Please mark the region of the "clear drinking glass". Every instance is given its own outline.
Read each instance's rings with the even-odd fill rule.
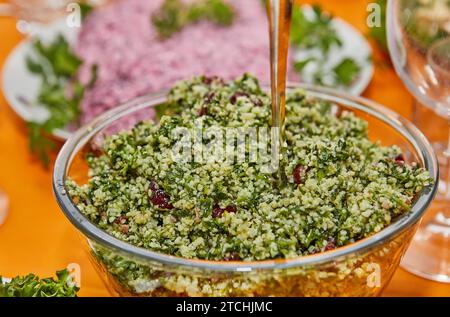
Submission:
[[[58,204],[66,216],[81,233],[83,244],[90,255],[90,259],[112,294],[125,296],[378,296],[391,279],[417,228],[421,218],[434,197],[436,184],[416,197],[411,212],[395,219],[391,225],[376,234],[352,244],[330,251],[296,258],[249,262],[239,261],[231,262],[188,259],[159,253],[137,247],[117,239],[103,231],[88,220],[78,209],[67,192],[65,184],[68,177],[82,185],[88,180],[87,153],[97,153],[105,134],[120,130],[134,121],[137,113],[152,113],[154,107],[166,101],[165,92],[139,98],[103,114],[79,130],[65,143],[56,160],[53,175],[53,188]],[[379,141],[384,145],[398,145],[408,162],[415,162],[427,169],[434,180],[438,179],[438,168],[436,158],[430,145],[418,129],[395,113],[366,99],[351,96],[327,89],[303,85],[288,87],[288,91],[293,88],[303,88],[309,96],[332,103],[337,114],[344,110],[351,111],[368,122],[371,141]]]
[[[435,140],[434,147],[437,154],[441,159],[441,172],[440,186],[442,192],[431,208],[427,217],[415,237],[411,246],[402,262],[402,266],[409,271],[423,277],[442,282],[450,282],[450,138],[448,134],[450,125],[450,0],[389,0],[387,18],[388,41],[391,57],[397,72],[409,90],[417,98],[415,114],[416,125],[431,124],[427,121],[433,115],[423,116],[420,104],[428,108],[448,123],[438,132],[439,124],[434,124],[428,131],[439,135],[440,140]]]

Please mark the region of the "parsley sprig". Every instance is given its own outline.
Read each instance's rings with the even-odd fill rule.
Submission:
[[[25,276],[18,276],[14,278],[9,282],[4,282],[0,275],[0,297],[76,297],[79,290],[72,279],[69,272],[66,270],[56,271],[56,279],[51,277],[41,279],[37,276],[33,274],[29,274]]]
[[[185,26],[196,23],[202,20],[207,20],[219,25],[228,26],[232,24],[234,19],[234,11],[229,5],[222,0],[199,0],[189,4],[184,3],[180,0],[165,0],[159,9],[152,15],[151,20],[160,37],[165,39],[182,30]]]
[[[47,137],[55,130],[62,128],[77,120],[80,114],[79,105],[84,95],[86,88],[92,85],[96,79],[97,69],[96,65],[92,67],[92,75],[90,83],[84,85],[76,79],[76,75],[82,62],[72,51],[66,39],[60,34],[53,42],[46,44],[37,39],[33,44],[33,50],[35,54],[27,57],[26,64],[29,71],[33,74],[40,77],[41,83],[36,102],[44,107],[48,112],[48,118],[42,122],[28,122],[30,150],[47,166],[49,162],[48,154],[55,146],[54,142]]]
[[[318,48],[320,52],[320,56],[309,57],[295,62],[294,69],[302,75],[306,66],[313,62],[318,66],[313,76],[314,83],[322,85],[329,85],[331,77],[332,86],[350,86],[361,71],[361,67],[353,58],[345,57],[331,69],[325,69],[323,66],[328,59],[332,48],[337,47],[342,47],[343,43],[336,30],[332,24],[333,16],[323,11],[319,5],[312,6],[312,17],[308,18],[303,8],[299,6],[294,7],[292,18],[291,41],[292,45],[300,49],[311,49]]]
[[[316,5],[312,7],[314,17],[312,19],[308,19],[300,6],[296,6],[292,16],[292,24],[293,28],[291,38],[291,43],[296,46],[303,48],[312,48],[319,47],[324,54],[328,54],[330,49],[335,45],[340,47],[342,46],[342,42],[336,31],[331,24],[333,17],[329,14],[323,11],[320,6]]]

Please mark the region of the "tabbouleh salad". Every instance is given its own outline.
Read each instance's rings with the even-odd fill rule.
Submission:
[[[270,127],[270,99],[253,76],[245,75],[241,78],[228,83],[218,78],[199,77],[178,83],[169,93],[166,108],[170,110],[170,115],[163,115],[158,123],[146,122],[137,124],[133,129],[106,137],[101,155],[88,154],[90,180],[81,186],[70,179],[67,183],[69,193],[81,212],[100,228],[113,236],[136,246],[167,254],[193,259],[244,261],[289,258],[330,250],[351,243],[380,231],[387,226],[397,217],[410,211],[415,196],[432,182],[429,174],[415,163],[407,164],[398,147],[384,147],[368,139],[368,123],[349,112],[333,113],[331,104],[308,97],[301,89],[288,94],[286,105],[286,150],[283,161],[290,182],[284,187],[274,186],[274,176],[261,171],[257,163],[213,162],[175,162],[172,158],[172,147],[176,141],[171,132],[177,127],[193,128],[200,119],[204,129],[212,126],[231,127]]]

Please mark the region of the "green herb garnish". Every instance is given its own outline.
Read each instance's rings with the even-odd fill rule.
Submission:
[[[56,281],[53,277],[41,279],[37,276],[33,274],[29,274],[23,277],[19,276],[14,278],[9,282],[4,283],[2,278],[0,275],[0,297],[76,297],[79,289],[74,282],[69,273],[66,269],[56,272]]]
[[[351,85],[356,77],[360,73],[361,68],[355,60],[349,57],[345,57],[332,68],[327,70],[324,66],[330,57],[330,52],[332,48],[338,48],[343,45],[342,41],[332,23],[333,16],[323,11],[320,6],[316,5],[312,7],[312,13],[310,17],[306,14],[305,10],[299,6],[294,7],[292,18],[291,41],[292,45],[301,50],[319,49],[314,55],[301,60],[297,60],[294,64],[294,69],[303,77],[306,66],[310,64],[316,64],[316,69],[312,75],[312,81],[316,84],[336,87],[341,86],[347,87]]]
[[[196,23],[202,20],[207,20],[219,25],[228,26],[232,24],[234,19],[234,12],[232,8],[222,0],[198,0],[191,4],[186,4],[179,0],[166,0],[162,5],[159,10],[152,15],[151,20],[161,38],[169,38],[175,33],[181,31],[185,26]]]
[[[352,59],[350,58],[344,58],[338,65],[334,67],[333,71],[335,75],[336,81],[341,83],[347,86],[351,84],[355,79],[360,72],[361,70],[360,66]]]
[[[323,12],[320,6],[316,5],[312,7],[313,9],[314,16],[311,20],[307,18],[302,8],[298,6],[294,7],[292,18],[291,43],[301,48],[314,48],[319,47],[324,54],[328,54],[329,50],[334,46],[342,46],[342,43],[336,31],[331,24],[333,17],[327,13]]]
[[[302,72],[305,67],[311,62],[315,61],[317,59],[310,57],[312,58],[307,58],[303,60],[299,61],[296,61],[294,64],[294,69],[298,72]]]
[[[30,149],[47,167],[49,159],[48,156],[49,151],[55,147],[54,142],[45,137],[51,134],[54,130],[62,128],[68,124],[77,120],[79,116],[79,105],[83,97],[86,87],[75,78],[82,61],[73,53],[69,45],[63,36],[59,35],[55,40],[47,45],[38,40],[34,42],[33,49],[35,53],[34,57],[29,56],[26,60],[28,70],[35,75],[41,77],[41,85],[36,102],[45,107],[49,114],[48,118],[43,122],[28,122],[29,134],[29,143]],[[91,86],[96,78],[97,67],[93,65],[91,81],[87,86]]]

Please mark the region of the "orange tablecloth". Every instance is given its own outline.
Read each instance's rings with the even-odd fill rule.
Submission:
[[[41,276],[52,276],[57,269],[65,268],[68,263],[78,263],[81,267],[81,296],[107,296],[108,292],[97,275],[80,245],[76,231],[61,213],[53,197],[51,186],[51,171],[43,169],[40,164],[32,159],[28,151],[26,131],[18,118],[13,113],[0,93],[0,187],[6,191],[10,199],[10,215],[5,224],[0,227],[0,275],[8,277],[33,272]],[[364,95],[388,106],[405,116],[409,116],[413,100],[391,68],[376,61],[376,71],[374,79]],[[419,278],[399,269],[383,295],[390,296],[450,296],[450,285],[439,284]],[[348,21],[365,33],[367,28],[365,22],[367,0],[317,0],[316,3],[321,3],[325,8]],[[2,65],[9,52],[21,39],[21,35],[16,31],[15,20],[8,18],[0,18],[0,65]],[[383,58],[377,52],[375,56],[377,61]]]

